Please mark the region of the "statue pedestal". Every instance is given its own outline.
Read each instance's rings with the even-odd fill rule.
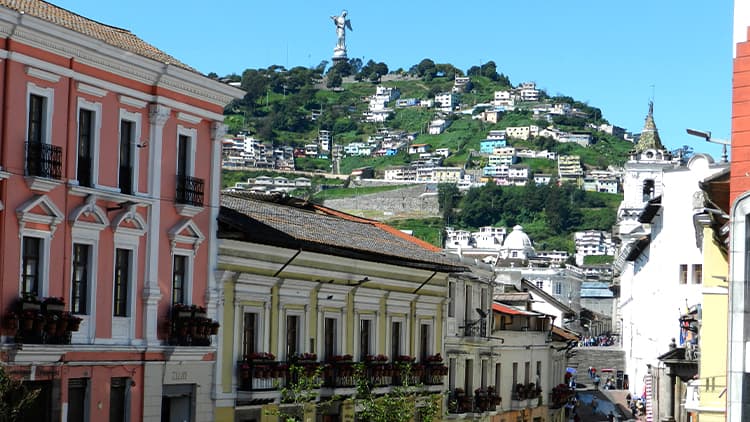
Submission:
[[[348,60],[346,48],[339,47],[335,47],[337,48],[334,48],[334,53],[332,59],[334,64],[340,61],[343,61]]]

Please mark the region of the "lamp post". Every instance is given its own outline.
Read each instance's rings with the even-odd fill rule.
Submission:
[[[712,139],[710,131],[702,131],[694,129],[687,128],[686,132],[690,135],[702,138],[707,142],[713,143],[717,144],[722,145],[722,154],[721,159],[723,163],[728,163],[727,146],[731,144],[731,142],[727,140],[716,139]]]

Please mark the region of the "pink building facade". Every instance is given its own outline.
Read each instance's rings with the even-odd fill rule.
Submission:
[[[1,360],[8,372],[41,390],[39,401],[26,419],[40,421],[63,420],[212,420],[217,296],[213,275],[220,172],[223,107],[243,92],[210,79],[124,30],[110,27],[38,0],[0,0],[0,270]]]

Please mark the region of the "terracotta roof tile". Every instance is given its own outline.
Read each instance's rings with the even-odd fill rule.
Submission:
[[[168,63],[196,73],[201,73],[141,39],[127,30],[107,25],[87,18],[42,0],[0,0],[0,6],[30,15],[98,40],[110,45],[147,58],[163,63]],[[106,7],[104,2],[102,7]]]
[[[382,256],[393,259],[439,266],[442,270],[463,271],[465,267],[453,260],[425,247],[404,233],[384,229],[379,223],[353,216],[344,217],[326,209],[329,213],[322,213],[319,207],[307,208],[269,201],[256,196],[237,194],[223,194],[220,201],[222,207],[237,212],[254,223],[263,225],[303,243],[327,247],[334,251],[347,251]]]

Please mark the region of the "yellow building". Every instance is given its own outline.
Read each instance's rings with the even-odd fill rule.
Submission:
[[[347,215],[330,209],[279,197],[248,195],[224,195],[221,200],[219,223],[218,277],[221,286],[219,311],[223,333],[218,349],[215,389],[216,415],[218,421],[269,421],[278,418],[268,414],[280,405],[280,390],[289,380],[288,365],[294,363],[311,368],[322,366],[321,399],[354,395],[352,368],[356,362],[366,362],[367,375],[375,393],[385,393],[401,382],[391,365],[398,361],[411,363],[410,384],[420,383],[428,391],[441,392],[446,390],[447,368],[442,360],[448,275],[467,269],[438,253],[439,249],[377,222]],[[320,414],[323,421],[352,420],[355,407],[348,401],[340,401]],[[315,406],[306,406],[304,420],[314,418]]]
[[[728,303],[728,272],[727,235],[721,230],[727,222],[729,169],[712,176],[701,184],[705,197],[704,208],[696,210],[696,238],[702,244],[703,260],[703,301],[700,323],[699,348],[693,352],[693,358],[699,359],[699,379],[690,382],[685,400],[686,411],[696,415],[701,422],[724,421],[726,416],[727,357]]]

